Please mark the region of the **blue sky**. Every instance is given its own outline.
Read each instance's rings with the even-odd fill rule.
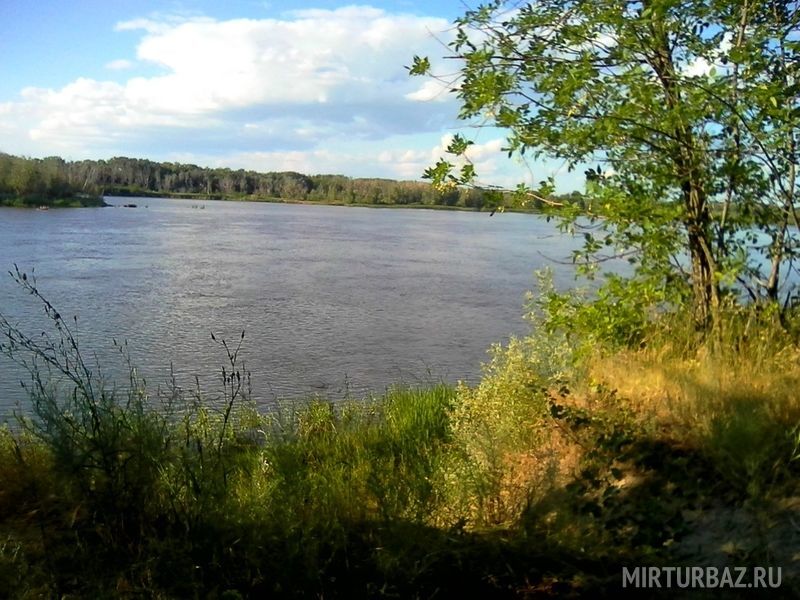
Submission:
[[[333,0],[296,1],[124,0],[106,1],[2,0],[0,12],[0,151],[29,156],[59,155],[69,159],[128,156],[266,171],[277,170],[415,179],[441,155],[449,133],[462,130],[455,99],[432,80],[408,77],[404,67],[414,54],[427,55],[443,70],[454,70],[443,59],[451,22],[465,10],[460,0],[377,0],[359,5]],[[550,163],[524,166],[504,157],[501,131],[469,129],[476,141],[472,156],[485,183],[511,185],[521,180],[536,182],[553,173],[563,191],[581,185],[577,177]]]

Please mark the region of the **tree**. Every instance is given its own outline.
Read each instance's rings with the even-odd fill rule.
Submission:
[[[10,186],[18,197],[38,196],[43,194],[46,189],[46,185],[39,165],[36,161],[32,160],[17,159],[12,165],[11,171],[9,175],[9,180]]]
[[[778,302],[781,285],[797,254],[797,134],[800,117],[799,3],[777,0],[540,0],[528,3],[495,1],[468,12],[456,21],[455,37],[449,45],[459,63],[458,78],[449,81],[460,102],[460,118],[506,129],[508,154],[557,157],[573,168],[596,163],[587,173],[584,207],[557,207],[563,226],[573,228],[586,216],[591,222],[580,257],[593,264],[611,254],[625,257],[636,266],[633,283],[670,302],[688,302],[698,325],[705,329],[717,322],[722,303],[747,291],[755,301]],[[438,185],[471,184],[476,177],[469,162],[459,169],[443,158],[425,174]],[[411,74],[431,75],[429,59],[415,56]],[[471,142],[459,134],[447,151],[463,156]],[[524,201],[547,195],[521,185],[516,196]],[[784,308],[794,296],[790,289],[784,299]],[[552,191],[552,181],[544,183],[542,191]]]

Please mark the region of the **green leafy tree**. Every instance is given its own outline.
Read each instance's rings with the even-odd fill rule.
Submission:
[[[539,0],[531,2],[490,2],[458,18],[450,49],[459,66],[457,79],[449,81],[461,104],[460,118],[506,129],[508,155],[559,158],[575,169],[598,164],[586,172],[586,192],[581,204],[548,203],[553,181],[547,181],[537,190],[521,185],[515,196],[521,203],[545,200],[567,229],[585,225],[585,245],[579,256],[588,267],[607,257],[626,257],[636,268],[629,290],[647,292],[652,298],[691,306],[696,323],[705,329],[717,322],[722,304],[746,290],[755,300],[776,302],[797,250],[797,133],[800,122],[800,56],[799,3],[775,0]],[[476,174],[472,164],[444,158],[424,174],[439,187],[474,183]],[[430,60],[416,56],[410,70],[413,75],[432,75]],[[457,134],[447,152],[464,157],[471,141]]]
[[[42,172],[36,161],[30,160],[18,159],[13,163],[9,178],[10,185],[13,191],[20,197],[42,195],[46,189],[47,185]]]

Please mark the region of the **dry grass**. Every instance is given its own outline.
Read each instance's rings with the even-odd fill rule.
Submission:
[[[777,486],[782,488],[775,493],[785,493],[793,482],[790,473],[800,454],[800,348],[784,339],[775,340],[762,333],[744,343],[725,345],[721,351],[704,344],[690,354],[678,354],[669,346],[633,351],[623,351],[610,356],[593,358],[589,362],[589,381],[576,391],[578,396],[591,397],[593,388],[600,386],[616,391],[641,425],[666,441],[695,449],[708,456],[722,475],[746,489],[751,496],[762,496]]]

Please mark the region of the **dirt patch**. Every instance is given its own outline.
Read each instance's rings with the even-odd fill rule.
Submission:
[[[740,566],[769,566],[782,567],[784,585],[800,591],[800,496],[772,501],[767,505],[749,508],[715,505],[703,510],[684,512],[689,532],[672,546],[672,556],[681,563],[703,566],[727,567]]]

